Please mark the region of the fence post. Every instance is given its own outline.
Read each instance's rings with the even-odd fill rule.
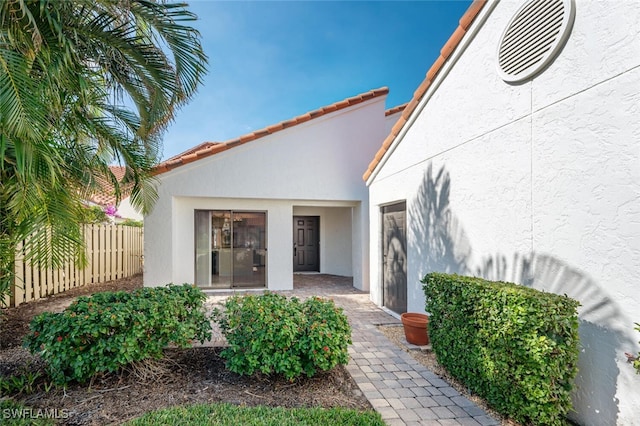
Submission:
[[[11,302],[14,307],[24,302],[25,289],[25,285],[24,283],[25,279],[24,266],[24,256],[23,252],[24,248],[24,242],[20,242],[17,248],[15,258],[15,273],[14,284],[13,289],[11,295]]]

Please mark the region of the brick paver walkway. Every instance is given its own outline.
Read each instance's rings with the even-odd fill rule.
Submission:
[[[382,417],[388,425],[499,425],[500,423],[468,399],[460,394],[444,380],[437,376],[392,342],[378,330],[377,325],[386,324],[400,324],[399,320],[380,309],[369,300],[369,294],[353,289],[350,278],[319,274],[295,274],[294,279],[294,290],[280,292],[288,296],[294,295],[302,299],[314,295],[333,299],[337,305],[343,308],[351,323],[353,345],[349,347],[350,361],[346,368],[365,396]],[[228,293],[214,293],[209,299],[209,306],[217,305],[227,297]]]

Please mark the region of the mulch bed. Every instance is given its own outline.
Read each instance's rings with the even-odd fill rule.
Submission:
[[[241,376],[228,371],[219,355],[221,348],[199,347],[185,350],[167,349],[163,360],[153,360],[127,369],[118,373],[95,378],[92,383],[81,385],[75,384],[63,389],[54,389],[44,392],[44,383],[40,379],[38,392],[28,395],[19,395],[14,398],[35,409],[64,410],[69,416],[60,423],[70,425],[95,425],[118,424],[152,410],[178,405],[198,403],[226,402],[238,405],[254,406],[258,405],[288,407],[343,407],[361,410],[371,409],[370,405],[348,373],[342,366],[310,378],[302,378],[292,383],[282,378],[263,376]],[[25,370],[38,371],[43,368],[42,360],[20,347],[22,339],[28,331],[28,324],[35,315],[47,311],[60,312],[77,296],[105,290],[131,290],[142,286],[141,275],[104,284],[81,288],[39,301],[22,305],[16,308],[2,310],[3,317],[0,323],[0,377],[7,377]]]

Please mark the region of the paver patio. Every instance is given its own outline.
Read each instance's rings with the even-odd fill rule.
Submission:
[[[369,300],[369,294],[353,288],[351,278],[320,274],[295,274],[294,279],[294,290],[278,292],[288,296],[295,296],[304,299],[311,296],[318,296],[333,299],[336,305],[343,308],[352,327],[352,344],[349,348],[350,360],[346,368],[372,406],[377,410],[388,425],[499,425],[498,421],[452,387],[444,380],[429,370],[384,336],[376,326],[384,324],[400,324],[399,320],[382,310]],[[223,302],[232,292],[210,292],[207,304],[210,308]],[[215,331],[213,345],[222,343],[223,339],[219,331]]]

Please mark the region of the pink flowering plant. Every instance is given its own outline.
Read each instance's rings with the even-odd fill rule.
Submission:
[[[640,374],[640,352],[639,352],[633,361],[633,365],[636,370],[637,373]],[[640,333],[640,323],[636,323],[635,326],[636,324],[635,330],[639,331]]]
[[[105,215],[118,218],[121,216],[118,214],[117,207],[113,205],[109,205],[104,208]]]

